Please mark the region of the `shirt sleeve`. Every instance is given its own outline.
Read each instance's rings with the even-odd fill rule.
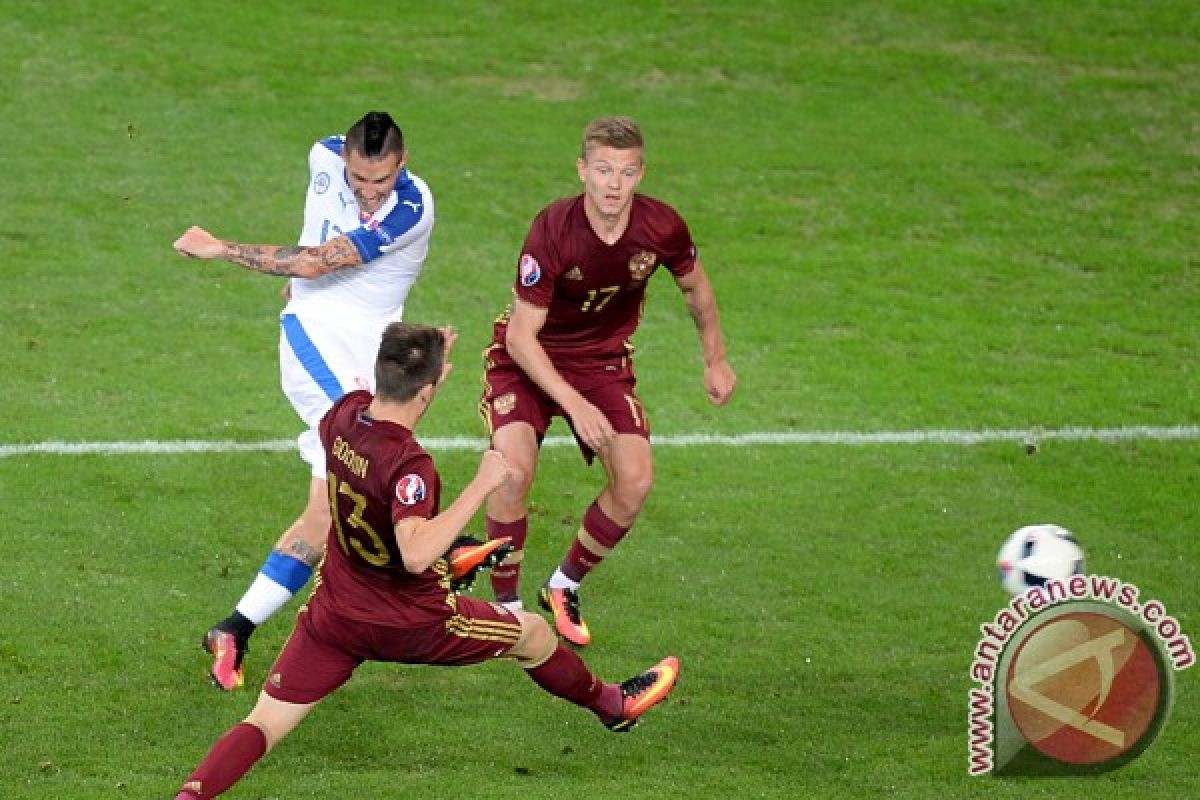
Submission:
[[[370,221],[346,234],[358,251],[364,263],[368,263],[383,254],[408,244],[426,233],[433,223],[433,200],[412,181],[408,181],[402,186],[398,186],[383,208]]]
[[[555,285],[562,270],[558,244],[551,234],[547,212],[543,211],[534,220],[526,237],[517,266],[517,274],[513,293],[524,302],[540,308],[549,308],[553,296]]]
[[[669,232],[664,241],[663,263],[674,276],[682,278],[694,270],[697,259],[697,250],[685,220],[671,208],[668,212],[672,218]]]
[[[395,470],[392,481],[391,508],[391,516],[393,524],[407,518],[431,519],[437,512],[437,495],[438,477],[431,456],[423,453],[407,461]]]

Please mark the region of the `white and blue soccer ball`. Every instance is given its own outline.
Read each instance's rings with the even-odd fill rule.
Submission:
[[[1022,527],[1011,534],[1001,547],[997,557],[997,566],[1002,587],[1012,596],[1021,595],[1031,588],[1045,585],[1048,580],[1062,580],[1084,572],[1084,552],[1074,536],[1069,530],[1054,524],[1037,524]]]

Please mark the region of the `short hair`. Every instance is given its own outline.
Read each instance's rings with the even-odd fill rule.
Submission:
[[[376,394],[382,399],[402,403],[411,400],[423,386],[436,383],[441,377],[445,355],[445,340],[441,330],[434,327],[393,321],[384,331],[375,365]]]
[[[403,132],[387,112],[379,111],[370,111],[347,130],[344,146],[346,150],[355,152],[372,159],[391,154],[401,155],[405,149]]]
[[[586,160],[589,148],[603,146],[621,150],[634,149],[644,149],[644,138],[638,125],[632,118],[625,116],[611,116],[592,120],[585,128],[583,132],[581,157]]]

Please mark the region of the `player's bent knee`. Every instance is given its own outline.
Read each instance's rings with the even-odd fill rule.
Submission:
[[[557,639],[546,620],[539,615],[525,611],[514,612],[521,624],[521,635],[516,644],[509,650],[509,654],[524,668],[529,669],[540,665],[550,658],[557,647]]]
[[[263,691],[260,695],[255,707],[245,719],[245,723],[256,726],[263,734],[268,752],[292,731],[307,715],[316,704],[299,704],[289,703],[275,699]]]
[[[518,505],[523,507],[527,500],[532,484],[520,482],[503,485],[496,493],[506,503]]]
[[[611,487],[611,495],[618,508],[618,513],[623,516],[634,517],[639,514],[653,487],[653,476],[651,472],[646,474],[621,479]]]
[[[532,484],[524,483],[520,485],[506,485],[493,492],[487,502],[488,515],[498,520],[509,521],[525,516],[527,499]]]
[[[654,478],[651,472],[638,475],[631,479],[625,487],[624,493],[628,495],[631,500],[635,501],[640,506],[650,494],[654,484]]]

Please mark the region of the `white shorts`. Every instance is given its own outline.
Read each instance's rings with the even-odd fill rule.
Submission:
[[[296,412],[310,428],[297,438],[301,456],[310,466],[313,477],[324,479],[326,474],[325,456],[317,428],[321,419],[335,401],[348,391],[363,389],[374,391],[374,366],[383,330],[388,322],[338,319],[335,323],[308,315],[299,315],[285,311],[282,315],[279,348],[282,389]]]

